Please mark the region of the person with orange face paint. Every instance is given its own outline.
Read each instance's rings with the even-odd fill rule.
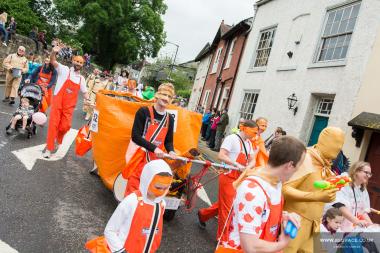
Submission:
[[[73,113],[77,102],[79,91],[82,91],[86,104],[89,97],[86,85],[85,78],[80,73],[84,63],[84,60],[82,56],[74,56],[72,60],[73,67],[70,68],[57,62],[56,58],[56,54],[58,54],[62,48],[59,45],[54,47],[50,55],[50,62],[54,67],[57,72],[57,82],[53,94],[53,98],[51,102],[51,107],[47,138],[47,145],[43,152],[43,157],[50,158],[51,154],[58,149],[60,144],[61,144],[65,134],[70,130]]]
[[[142,107],[136,112],[132,130],[132,137],[126,153],[126,159],[127,165],[122,172],[123,177],[128,180],[125,196],[138,189],[141,174],[143,166],[148,162],[163,157],[167,151],[174,160],[176,157],[176,153],[174,152],[173,139],[174,117],[165,110],[170,105],[175,94],[174,86],[170,83],[162,83],[155,94],[156,101],[153,106],[146,107]]]
[[[199,224],[203,229],[206,225],[206,221],[213,217],[218,216],[218,224],[217,239],[219,239],[222,234],[223,228],[227,220],[228,214],[231,208],[234,197],[236,192],[232,184],[246,168],[253,168],[255,165],[255,154],[258,151],[253,148],[250,140],[258,134],[258,126],[253,120],[246,120],[240,124],[240,132],[237,134],[233,134],[226,137],[223,142],[218,156],[220,160],[228,165],[234,166],[240,169],[240,171],[235,170],[233,171],[228,171],[219,175],[219,186],[218,201],[208,208],[203,208],[198,211]]]
[[[256,123],[257,123],[259,129],[259,133],[256,137],[256,138],[251,139],[252,143],[253,146],[258,148],[258,152],[256,160],[257,161],[256,166],[263,166],[267,164],[269,157],[269,155],[265,147],[265,143],[262,137],[262,135],[266,130],[268,125],[268,121],[265,117],[260,117],[256,119]]]
[[[138,189],[127,196],[118,206],[112,215],[106,226],[104,233],[104,237],[98,237],[86,243],[86,249],[93,253],[103,252],[104,253],[118,252],[139,253],[143,252],[150,253],[156,252],[160,245],[163,231],[162,225],[165,206],[164,196],[168,193],[173,177],[170,167],[165,161],[159,159],[150,162],[145,165],[141,174],[141,181]]]

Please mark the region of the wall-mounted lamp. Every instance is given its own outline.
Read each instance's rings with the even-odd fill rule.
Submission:
[[[291,59],[293,55],[293,52],[292,51],[288,51],[287,54],[287,56]]]
[[[297,104],[298,100],[294,92],[292,95],[291,95],[287,98],[288,102],[288,108],[289,110],[293,110],[294,114],[295,116],[298,110],[298,108]]]

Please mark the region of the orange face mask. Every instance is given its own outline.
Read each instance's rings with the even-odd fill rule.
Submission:
[[[152,194],[156,197],[160,197],[164,195],[170,187],[172,182],[172,177],[166,176],[155,175],[150,184],[148,190],[148,192]]]
[[[240,128],[242,132],[244,132],[245,135],[250,139],[251,139],[257,136],[258,132],[258,127],[249,127],[240,125]]]

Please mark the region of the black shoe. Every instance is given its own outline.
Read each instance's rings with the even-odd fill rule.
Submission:
[[[3,100],[1,101],[5,103],[10,101],[9,97],[7,97],[3,99]]]
[[[201,216],[199,212],[199,210],[197,215],[198,217],[198,226],[202,229],[206,229],[206,222],[201,221]]]
[[[15,104],[15,102],[12,98],[12,100],[10,100],[9,105],[11,105]]]
[[[13,133],[14,129],[10,127],[6,130],[6,132],[9,136],[10,135]]]
[[[211,150],[215,152],[219,152],[220,150],[219,149],[211,148]]]

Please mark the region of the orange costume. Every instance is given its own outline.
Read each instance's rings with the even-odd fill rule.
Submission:
[[[51,103],[52,97],[52,88],[49,89],[47,88],[52,78],[52,72],[46,73],[43,72],[44,67],[42,66],[40,71],[39,74],[37,84],[40,86],[44,93],[44,96],[42,102],[42,106],[41,110],[42,112],[46,112]]]
[[[200,209],[198,213],[201,222],[205,222],[211,218],[218,215],[218,224],[217,239],[219,239],[222,234],[223,228],[224,227],[235,196],[236,192],[233,186],[233,182],[238,179],[241,173],[235,170],[227,173],[223,173],[219,175],[219,186],[218,201],[211,206],[207,208]],[[240,136],[239,137],[240,151],[235,161],[243,166],[247,166],[250,159],[253,153],[253,149],[251,145],[248,147],[243,146],[243,142]],[[228,238],[223,234],[222,241]],[[227,137],[226,139],[236,135],[234,134]],[[223,149],[224,143],[223,143],[221,148]]]
[[[104,236],[95,238],[86,243],[85,247],[92,253],[109,253],[114,252],[143,253],[152,253],[156,252],[160,245],[163,229],[163,216],[165,208],[165,203],[163,199],[169,189],[172,179],[172,173],[170,167],[162,160],[156,160],[147,164],[144,168],[141,177],[141,182],[138,190],[127,196],[119,205],[108,222],[104,232]],[[169,176],[160,176],[159,173],[165,173]],[[157,184],[161,187],[164,186],[164,190],[160,188],[156,188]]]
[[[133,157],[127,165],[123,172],[123,177],[128,179],[128,184],[126,189],[125,196],[134,191],[138,189],[141,173],[143,168],[146,163],[152,160],[156,160],[157,158],[154,153],[144,149],[131,141],[128,147],[127,153],[127,157]],[[168,131],[169,125],[169,115],[167,112],[164,117],[159,124],[154,120],[153,106],[148,107],[150,116],[150,124],[148,127],[144,138],[155,145],[159,148],[163,150],[166,136]]]
[[[46,150],[53,151],[55,147],[55,141],[62,145],[62,141],[65,134],[70,130],[73,113],[76,105],[80,88],[80,83],[74,83],[70,78],[71,71],[69,71],[68,77],[59,91],[53,98],[52,103],[49,122],[47,138],[47,145]],[[82,81],[80,78],[80,82]]]
[[[283,206],[284,201],[281,195],[281,189],[277,190],[275,198],[279,200],[277,204],[272,204],[271,197],[275,191],[271,190],[271,194],[264,188],[268,187],[268,183],[266,179],[260,175],[260,170],[258,170],[244,180],[238,184],[243,185],[243,189],[238,189],[238,195],[235,204],[234,202],[233,212],[236,215],[231,215],[226,224],[222,237],[227,239],[221,240],[215,253],[244,253],[240,245],[240,239],[239,237],[240,229],[246,229],[246,227],[254,227],[254,225],[258,225],[254,233],[259,235],[259,238],[266,241],[273,242],[277,241],[281,226]],[[241,225],[238,217],[242,217],[238,212],[246,212],[243,223]],[[264,211],[269,210],[269,216],[265,219]],[[249,214],[252,217],[252,221],[245,217]],[[263,203],[264,209],[259,205]],[[246,196],[253,196],[249,198]],[[265,187],[263,184],[265,181]],[[257,199],[261,199],[258,202]]]

